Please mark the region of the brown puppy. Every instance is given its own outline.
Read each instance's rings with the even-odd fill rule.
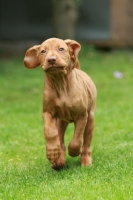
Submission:
[[[44,134],[46,141],[46,153],[47,157],[51,163],[53,168],[57,169],[63,167],[65,164],[65,152],[66,150],[64,142],[64,134],[67,127],[68,123],[73,122],[75,126],[74,136],[69,144],[68,149],[69,155],[74,157],[80,155],[81,155],[81,166],[88,166],[92,164],[91,151],[90,146],[93,134],[94,124],[94,115],[96,100],[96,88],[94,84],[88,75],[79,69],[78,53],[80,50],[80,44],[73,40],[63,40],[56,38],[52,38],[43,42],[41,45],[35,46],[27,50],[24,60],[24,63],[26,67],[31,69],[41,65],[43,70],[45,71],[45,81],[43,97],[43,110],[44,130]]]

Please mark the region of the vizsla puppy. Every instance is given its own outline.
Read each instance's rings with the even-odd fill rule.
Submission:
[[[25,66],[30,69],[38,67],[40,65],[45,72],[45,82],[43,96],[43,114],[42,114],[44,122],[44,134],[46,141],[46,154],[54,169],[58,169],[62,168],[65,164],[65,152],[66,150],[64,142],[64,136],[68,123],[74,122],[75,127],[74,134],[72,139],[68,147],[68,151],[70,156],[74,157],[80,155],[81,157],[81,166],[89,166],[92,164],[91,151],[90,146],[93,134],[94,124],[94,115],[96,100],[96,88],[90,77],[80,69],[78,58],[78,54],[80,50],[80,44],[73,40],[63,40],[56,38],[52,38],[45,41],[40,45],[34,46],[27,50],[24,60]]]

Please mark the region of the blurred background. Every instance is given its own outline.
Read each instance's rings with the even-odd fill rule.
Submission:
[[[131,0],[63,0],[19,0],[0,0],[0,53],[15,53],[24,52],[28,47],[33,45],[38,44],[48,38],[53,37],[58,37],[64,39],[70,38],[85,42],[102,48],[119,47],[133,47],[133,1]]]

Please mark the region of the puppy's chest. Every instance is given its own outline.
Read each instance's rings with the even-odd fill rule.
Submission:
[[[49,104],[49,109],[51,113],[54,116],[52,117],[56,117],[62,120],[69,122],[75,121],[76,118],[80,115],[86,111],[86,108],[82,99],[81,98],[75,99],[77,98],[70,98],[66,97],[68,98],[62,97],[64,98],[57,98],[54,102],[54,104]]]
[[[80,111],[78,106],[76,105],[79,104],[80,104],[80,108],[81,107],[81,103],[79,99],[75,104],[73,101],[66,100],[62,101],[58,100],[60,101],[56,101],[55,107],[54,109],[55,113],[55,117],[57,117],[65,121],[74,121],[74,120],[77,116]]]

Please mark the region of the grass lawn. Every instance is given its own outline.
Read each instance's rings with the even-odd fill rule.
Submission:
[[[49,161],[45,158],[45,143],[43,135],[43,124],[41,115],[42,111],[42,94],[44,78],[44,74],[41,67],[31,70],[26,69],[23,64],[23,58],[13,58],[0,61],[0,200],[91,200],[133,200],[133,52],[124,51],[100,52],[94,50],[89,47],[83,46],[80,56],[81,68],[91,76],[95,83],[98,91],[97,106],[95,117],[95,132],[92,144],[93,156],[93,166],[81,168],[79,162],[79,158],[72,158],[67,155],[67,165],[65,169],[58,172],[51,169]],[[73,134],[73,125],[70,124],[66,133],[66,144],[68,144]],[[115,71],[119,71],[123,73],[123,78],[118,79],[113,76]]]

